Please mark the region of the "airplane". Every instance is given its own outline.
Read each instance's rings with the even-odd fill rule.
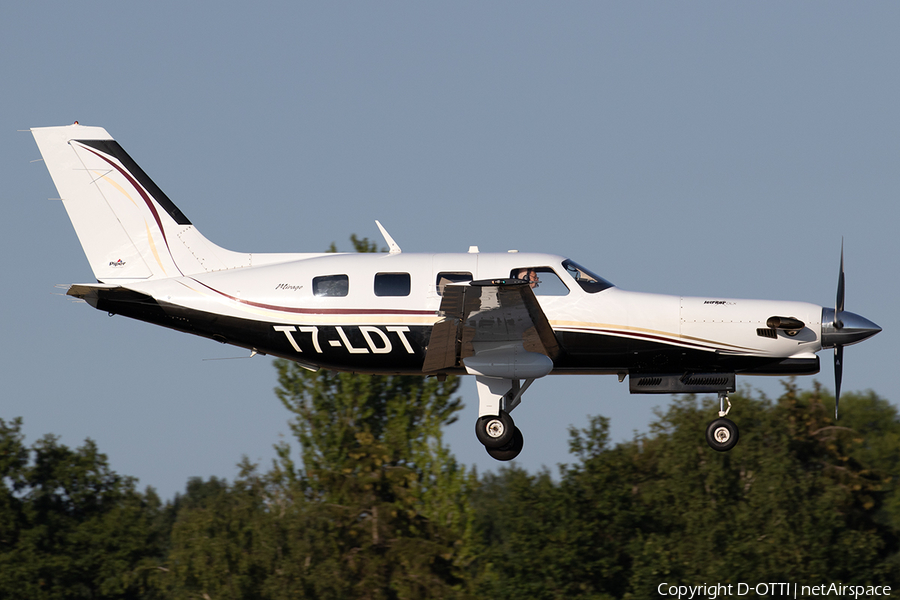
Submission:
[[[661,295],[622,290],[565,256],[526,252],[482,253],[474,246],[461,253],[404,253],[379,221],[375,221],[390,250],[379,253],[240,253],[221,248],[207,239],[103,128],[78,125],[30,129],[77,234],[97,282],[71,285],[66,293],[110,314],[117,314],[295,362],[309,370],[328,369],[360,373],[433,376],[474,375],[479,398],[476,437],[494,459],[508,462],[521,453],[525,438],[510,416],[536,378],[560,374],[606,374],[629,379],[629,391],[636,394],[716,393],[719,415],[707,426],[706,441],[714,451],[729,451],[739,440],[739,429],[728,416],[737,374],[787,376],[819,373],[819,350],[834,348],[835,419],[838,415],[844,347],[864,340],[882,330],[874,322],[844,309],[843,242],[835,308],[800,302]]]

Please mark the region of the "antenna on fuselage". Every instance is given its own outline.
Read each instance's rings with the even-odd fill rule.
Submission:
[[[403,251],[401,249],[390,235],[378,220],[375,220],[375,222],[388,245],[390,254],[398,254]]]

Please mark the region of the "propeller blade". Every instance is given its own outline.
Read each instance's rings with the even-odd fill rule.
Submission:
[[[836,316],[836,325],[840,324],[840,313],[844,311],[845,307],[845,282],[844,265],[843,238],[842,241],[840,267],[835,308]]]
[[[835,420],[838,420],[843,368],[843,356],[844,346],[860,342],[876,334],[882,330],[878,325],[859,315],[845,311],[844,243],[842,238],[840,266],[835,309],[823,308],[823,322],[821,340],[823,348],[834,347],[835,409]],[[832,323],[825,323],[828,319]]]
[[[843,363],[843,345],[839,344],[835,346],[834,368],[835,384],[835,420],[838,420],[838,410],[841,390],[841,386]]]

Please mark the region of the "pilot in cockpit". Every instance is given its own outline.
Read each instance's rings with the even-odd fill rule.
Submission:
[[[530,287],[533,289],[539,286],[540,282],[537,272],[534,268],[523,268],[518,271],[516,277],[529,282]]]

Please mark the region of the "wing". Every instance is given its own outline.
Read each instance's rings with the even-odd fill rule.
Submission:
[[[503,360],[521,363],[528,362],[530,355],[544,355],[537,360],[545,365],[548,357],[551,361],[559,354],[559,345],[549,323],[528,283],[519,279],[476,280],[465,284],[454,284],[445,286],[439,314],[444,318],[434,325],[426,352],[423,371],[427,373],[466,366],[472,368],[480,359]]]

